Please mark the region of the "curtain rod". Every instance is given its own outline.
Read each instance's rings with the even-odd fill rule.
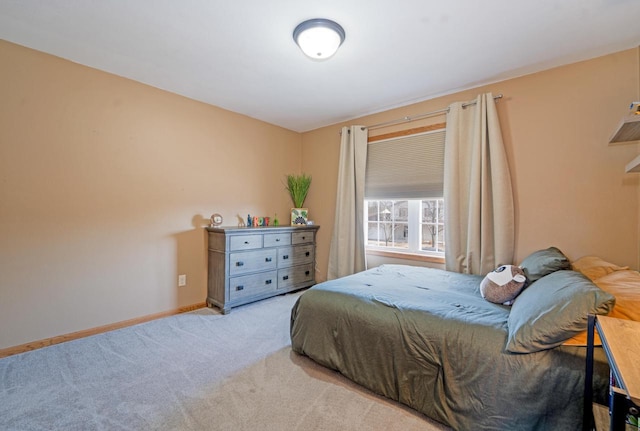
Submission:
[[[410,116],[406,116],[402,118],[381,123],[366,127],[362,127],[362,130],[369,129],[369,130],[374,129],[380,128],[397,124],[405,122],[408,122],[433,116],[445,113],[449,111],[449,108],[442,109],[409,117]],[[462,105],[463,109],[464,107],[476,104],[476,100],[464,103]],[[494,100],[500,99],[504,96],[501,93],[493,97]]]

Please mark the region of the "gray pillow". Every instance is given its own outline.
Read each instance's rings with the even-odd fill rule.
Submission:
[[[540,250],[533,253],[526,257],[519,266],[523,269],[528,280],[529,284],[547,275],[559,270],[566,270],[571,269],[571,264],[568,258],[556,247],[550,247],[544,250]]]
[[[510,311],[508,319],[508,339],[506,349],[514,353],[529,353],[547,349],[560,345],[570,338],[586,330],[588,314],[608,314],[615,304],[615,297],[596,286],[585,276],[572,270],[560,270],[546,276],[526,288],[516,299]]]

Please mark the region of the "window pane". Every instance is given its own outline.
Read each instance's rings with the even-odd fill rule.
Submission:
[[[367,204],[367,219],[370,221],[377,221],[378,219],[378,201],[368,201]]]
[[[444,248],[444,213],[443,211],[444,199],[427,199],[422,201],[422,210],[421,214],[422,218],[422,224],[421,229],[422,237],[421,250],[433,252],[443,252]]]
[[[379,245],[379,234],[378,223],[376,222],[370,222],[366,225],[368,225],[367,232],[367,244],[370,245]]]
[[[388,222],[381,222],[380,225],[380,236],[379,234],[380,245],[387,246],[392,246],[393,242],[393,223],[386,221]]]
[[[395,201],[394,210],[394,219],[395,221],[404,222],[408,222],[408,201],[404,200],[406,201]]]
[[[394,234],[394,241],[393,246],[400,248],[408,249],[408,229],[409,227],[407,223],[399,223],[394,224],[394,228],[393,232]]]
[[[438,215],[437,200],[422,200],[422,223],[436,223]]]
[[[422,250],[429,251],[437,251],[438,235],[438,229],[437,225],[433,224],[422,224]]]
[[[378,214],[379,220],[383,222],[387,222],[392,221],[393,217],[393,201],[378,201],[379,203]]]
[[[436,224],[422,224],[422,250],[436,252],[442,252],[444,248],[444,229],[442,225]]]

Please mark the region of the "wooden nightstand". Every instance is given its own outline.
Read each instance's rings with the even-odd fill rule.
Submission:
[[[637,416],[640,408],[640,322],[625,320],[604,316],[589,316],[587,362],[587,373],[585,381],[585,416],[583,429],[588,430],[594,429],[593,424],[598,431],[606,429],[614,431],[636,429],[638,428],[625,425],[626,415],[630,413]],[[594,327],[598,332],[611,369],[609,411],[609,415],[604,415],[604,423],[598,423],[597,414],[595,424],[592,423],[591,384],[592,384]]]

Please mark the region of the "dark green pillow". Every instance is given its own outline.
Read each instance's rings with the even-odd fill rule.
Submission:
[[[532,283],[545,276],[559,270],[566,270],[571,269],[571,264],[568,258],[556,247],[550,247],[544,250],[540,250],[533,253],[526,257],[519,266],[523,269],[528,280],[528,284]]]
[[[514,353],[529,353],[547,349],[560,345],[570,338],[586,330],[588,314],[608,314],[615,304],[615,297],[596,286],[585,276],[575,271],[567,270],[560,270],[546,276],[526,288],[516,299],[510,311],[508,319],[508,339],[506,349]]]

